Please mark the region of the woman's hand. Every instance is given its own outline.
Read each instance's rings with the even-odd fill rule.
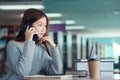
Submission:
[[[50,46],[54,48],[55,46],[56,48],[56,45],[53,41],[49,36],[46,36],[42,37],[39,41],[40,43],[47,42]]]
[[[33,36],[35,33],[36,35],[36,31],[33,27],[29,28],[29,25],[26,29],[25,34],[25,40],[31,40],[32,42]]]

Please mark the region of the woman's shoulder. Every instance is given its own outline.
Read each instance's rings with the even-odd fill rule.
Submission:
[[[10,45],[15,46],[13,45],[18,45],[17,41],[13,40],[10,40],[7,45],[9,46]]]
[[[16,44],[16,41],[15,40],[11,40],[7,43],[10,44]]]

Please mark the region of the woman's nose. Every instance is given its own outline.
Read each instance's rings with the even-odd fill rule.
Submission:
[[[42,27],[44,28],[41,29],[43,32],[46,31],[46,27]]]

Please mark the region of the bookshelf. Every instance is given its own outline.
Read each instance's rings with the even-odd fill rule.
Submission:
[[[5,50],[6,45],[10,40],[15,38],[16,37],[16,33],[18,28],[18,25],[0,25],[0,61],[2,56],[2,55],[4,48]]]

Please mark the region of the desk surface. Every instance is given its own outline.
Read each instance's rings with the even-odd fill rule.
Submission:
[[[21,79],[24,80],[120,80],[118,79],[112,79],[108,78],[100,79],[95,79],[83,78],[78,78],[66,79],[42,79],[36,78],[33,78],[29,79]]]
[[[59,79],[54,78],[50,79],[43,79],[36,77],[33,77],[29,78],[24,78],[21,80],[120,80],[118,79],[107,78],[95,79],[91,79],[88,77],[80,77],[76,78],[78,77],[67,78],[63,79],[59,78]]]
[[[89,76],[85,77],[72,77],[72,75],[68,75],[56,76],[58,77],[54,76],[56,77],[52,76],[46,76],[42,77],[45,79],[41,79],[41,76],[39,75],[35,75],[37,76],[27,76],[22,79],[23,80],[96,80],[98,79],[90,79]],[[120,74],[114,74],[113,78],[111,75],[111,78],[102,78],[98,80],[119,80],[120,80]],[[46,79],[46,78],[47,78],[48,79]]]

